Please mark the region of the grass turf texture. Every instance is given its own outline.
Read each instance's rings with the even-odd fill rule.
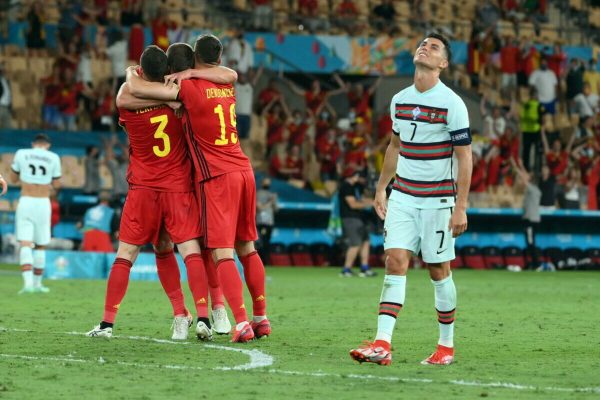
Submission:
[[[268,294],[269,314],[274,329],[272,337],[247,344],[230,344],[226,336],[217,336],[213,344],[249,350],[257,349],[275,358],[272,366],[246,371],[216,370],[248,363],[248,355],[209,347],[191,338],[186,345],[144,341],[121,338],[93,339],[64,332],[86,332],[101,319],[106,281],[46,281],[50,294],[17,295],[22,279],[14,273],[4,273],[0,280],[0,326],[11,329],[0,332],[0,353],[12,357],[0,356],[0,399],[62,398],[137,399],[172,398],[177,395],[189,398],[290,399],[422,398],[573,399],[599,398],[600,392],[554,391],[547,387],[575,388],[600,387],[600,340],[598,320],[600,304],[597,300],[599,273],[511,273],[500,271],[454,271],[459,297],[455,343],[457,347],[456,363],[448,367],[423,366],[418,363],[431,353],[437,341],[438,330],[433,303],[433,289],[425,271],[409,271],[406,307],[401,311],[395,331],[393,363],[390,367],[354,363],[348,356],[348,350],[374,337],[382,276],[371,279],[339,278],[335,269],[268,268]],[[158,282],[131,282],[116,322],[114,334],[121,336],[144,336],[170,340],[171,307]],[[453,384],[454,380],[488,383],[502,382],[536,387],[524,389],[461,385]],[[29,356],[44,358],[36,360],[13,357]],[[70,362],[63,359],[84,360]]]

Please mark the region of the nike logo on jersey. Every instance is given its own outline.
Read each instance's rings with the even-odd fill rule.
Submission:
[[[438,250],[437,253],[438,255],[442,253],[448,249],[443,249],[445,250],[440,250],[442,251]]]

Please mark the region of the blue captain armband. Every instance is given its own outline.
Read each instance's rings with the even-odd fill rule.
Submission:
[[[461,129],[454,131],[450,132],[450,136],[452,141],[452,145],[455,146],[463,146],[470,145],[472,140],[471,141],[471,137],[470,128],[463,128],[465,129]]]

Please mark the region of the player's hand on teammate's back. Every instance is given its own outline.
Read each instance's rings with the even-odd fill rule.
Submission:
[[[373,205],[378,216],[383,220],[384,220],[387,212],[387,200],[386,191],[384,190],[382,191],[377,191],[374,198]]]
[[[168,86],[172,84],[178,84],[183,80],[191,79],[192,77],[192,71],[193,70],[190,69],[164,76],[165,82],[165,86]]]
[[[467,227],[467,218],[466,211],[461,209],[455,208],[452,213],[451,218],[449,224],[449,228],[452,232],[452,236],[455,238],[459,236],[466,231]]]
[[[166,103],[166,104],[175,111],[180,110],[182,106],[182,103],[177,101],[170,101]]]

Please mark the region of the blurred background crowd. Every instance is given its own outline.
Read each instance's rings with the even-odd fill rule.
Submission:
[[[217,2],[173,0],[64,0],[32,1],[1,1],[0,24],[0,128],[42,129],[68,131],[119,131],[114,99],[128,65],[136,64],[145,46],[151,43],[165,49],[173,42],[190,41],[193,29],[217,29],[226,46],[222,63],[239,71],[239,80],[236,84],[238,128],[242,143],[256,170],[327,197],[336,192],[342,178],[359,169],[366,189],[374,187],[392,129],[388,103],[376,110],[374,98],[386,76],[322,75],[273,71],[255,63],[254,52],[261,51],[246,39],[243,30],[303,34],[334,34],[375,37],[379,40],[394,40],[395,36],[418,37],[434,28],[457,40],[467,41],[467,64],[453,66],[443,79],[480,103],[469,110],[472,116],[480,113],[481,125],[473,124],[474,158],[471,205],[479,207],[518,207],[523,190],[516,185],[511,158],[518,161],[533,174],[542,194],[543,208],[597,209],[600,174],[600,126],[598,122],[600,79],[596,59],[568,58],[562,47],[568,44],[595,46],[598,42],[599,2],[528,0],[481,1],[457,0],[440,3],[424,0],[401,1],[381,0],[238,0]],[[66,186],[80,188],[86,193],[96,193],[106,187],[119,197],[126,193],[125,173],[128,162],[124,136],[107,134],[103,146],[89,146],[84,157],[63,155]],[[566,23],[579,22],[577,32],[564,31],[555,23],[568,17]],[[2,154],[2,164],[9,164],[11,154]],[[22,46],[14,44],[14,35],[21,35]]]

